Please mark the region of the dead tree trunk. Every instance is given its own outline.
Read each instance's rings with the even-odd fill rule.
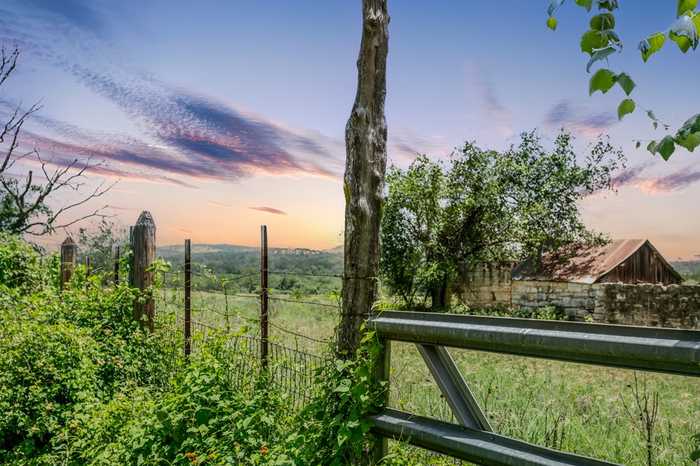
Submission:
[[[346,126],[346,164],[344,182],[345,202],[344,269],[342,315],[338,333],[338,354],[342,357],[352,357],[359,343],[359,330],[362,323],[369,315],[377,294],[377,279],[380,253],[379,236],[386,161],[386,146],[387,130],[384,110],[386,90],[386,64],[388,48],[388,29],[389,19],[386,0],[363,0],[363,25],[361,45],[357,63],[358,71],[358,87],[352,112]]]

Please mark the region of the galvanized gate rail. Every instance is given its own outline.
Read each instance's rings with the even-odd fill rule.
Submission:
[[[460,426],[410,414],[388,408],[372,417],[374,433],[385,439],[374,453],[375,460],[386,454],[386,439],[404,440],[414,445],[484,465],[611,465],[606,462],[536,446],[522,441],[495,434],[446,348],[451,347],[666,373],[700,377],[700,331],[552,321],[430,313],[387,311],[369,319],[369,327],[376,331],[384,346],[383,364],[378,369],[378,377],[388,381],[390,361],[390,340],[415,343]]]

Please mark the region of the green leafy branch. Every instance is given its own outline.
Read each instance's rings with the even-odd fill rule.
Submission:
[[[586,69],[589,74],[594,64],[622,51],[623,42],[615,31],[615,17],[613,13],[619,6],[619,0],[575,0],[575,3],[590,12],[595,4],[601,13],[594,15],[589,22],[590,29],[581,36],[580,50],[590,56]],[[700,12],[696,11],[698,0],[677,0],[677,19],[667,31],[653,33],[640,42],[638,47],[644,62],[664,47],[667,38],[676,43],[680,50],[684,53],[691,49],[696,50],[700,42]],[[605,68],[597,70],[591,77],[589,83],[589,95],[599,91],[605,95],[617,83],[627,96],[618,104],[617,113],[620,120],[637,109],[637,104],[630,96],[637,85],[626,72],[617,73]],[[658,141],[653,140],[647,144],[647,150],[653,154],[658,154],[667,161],[675,151],[677,144],[692,152],[700,143],[700,113],[687,120],[674,135],[668,135]],[[559,8],[564,4],[565,0],[550,0],[547,23],[550,29],[555,30],[558,23],[554,15]],[[671,126],[660,122],[651,110],[646,110],[647,116],[651,119],[653,127],[657,129],[660,123],[667,131]],[[637,140],[636,147],[641,147],[641,141]]]

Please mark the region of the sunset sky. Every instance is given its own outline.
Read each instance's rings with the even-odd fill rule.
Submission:
[[[360,0],[176,1],[3,0],[0,4],[0,41],[9,47],[18,46],[22,54],[16,75],[0,89],[0,114],[39,101],[44,107],[28,124],[23,141],[57,163],[78,156],[105,162],[90,180],[120,181],[102,201],[123,225],[132,224],[143,208],[151,211],[158,225],[158,244],[175,244],[190,236],[194,242],[256,244],[259,224],[266,223],[272,246],[328,248],[342,243],[344,205],[341,182],[345,156],[343,133],[356,88],[356,61],[361,29]],[[651,109],[674,129],[698,111],[700,64],[697,53],[681,54],[673,42],[643,64],[636,43],[650,33],[667,29],[675,19],[675,1],[623,0],[617,19],[626,50],[611,59],[610,69],[629,72],[638,85],[633,96],[641,109],[618,123],[615,110],[623,95],[618,87],[604,95],[588,96],[587,56],[580,52],[578,42],[589,21],[586,12],[569,0],[559,12],[557,32],[545,28],[547,1],[501,1],[393,0],[389,5],[391,15],[387,99],[390,162],[405,166],[420,152],[439,159],[468,139],[484,147],[503,149],[517,141],[519,132],[537,128],[547,144],[562,126],[575,133],[581,155],[598,134],[607,133],[629,158],[628,171],[619,174],[617,194],[595,195],[581,204],[587,224],[616,238],[647,237],[670,259],[700,256],[700,154],[678,149],[669,163],[634,147],[634,141],[663,137],[663,130],[654,131],[642,109]]]

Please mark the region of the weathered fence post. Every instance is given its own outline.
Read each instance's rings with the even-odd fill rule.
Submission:
[[[153,219],[151,215],[148,211],[143,211],[140,215],[132,230],[131,241],[133,255],[132,270],[132,281],[131,286],[143,291],[148,289],[154,284],[154,272],[149,270],[155,259],[155,243],[156,227]],[[155,309],[154,300],[152,295],[147,295],[144,300],[139,300],[135,303],[134,312],[134,318],[141,323],[144,315],[147,317],[147,327],[152,331],[154,327]]]
[[[69,235],[61,245],[61,250],[60,254],[61,258],[61,266],[60,287],[62,291],[71,278],[75,268],[77,255],[77,245]]]
[[[89,256],[86,256],[84,261],[85,263],[85,273],[86,277],[89,277],[91,273],[91,261]]]
[[[184,351],[185,357],[189,357],[191,350],[191,240],[186,238],[185,243],[184,281],[184,307]]]
[[[114,261],[114,267],[113,278],[114,284],[115,286],[119,284],[119,276],[120,254],[120,246],[116,246],[115,256]]]
[[[267,229],[266,225],[261,225],[261,247],[260,254],[261,260],[260,265],[261,287],[260,301],[261,305],[260,320],[261,344],[260,351],[261,365],[264,370],[268,367],[268,306],[269,302],[268,289],[268,252]]]

